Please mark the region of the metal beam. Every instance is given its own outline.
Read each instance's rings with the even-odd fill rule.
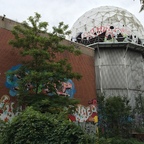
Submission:
[[[125,58],[127,52],[129,47],[129,44],[127,44],[125,54],[124,52],[123,58]]]

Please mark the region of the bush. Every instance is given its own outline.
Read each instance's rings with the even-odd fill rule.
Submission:
[[[102,138],[99,139],[99,144],[143,144],[143,142],[140,142],[135,139],[130,138],[132,139],[124,139],[119,137],[109,138],[107,139],[102,137]]]
[[[0,144],[3,144],[3,138],[2,134],[7,124],[7,123],[1,120],[0,121]]]
[[[101,95],[103,96],[98,96],[98,108],[99,120],[100,134],[105,137],[114,137],[118,136],[120,137],[127,138],[131,135],[132,127],[132,112],[131,107],[127,98],[126,97],[114,96],[113,96],[106,98],[106,96]]]
[[[82,131],[80,127],[77,126],[73,123],[69,121],[62,117],[63,114],[59,115],[53,114],[54,115],[47,113],[48,114],[43,114],[37,111],[33,110],[33,108],[31,107],[27,107],[25,111],[23,112],[18,116],[14,118],[12,122],[8,125],[6,127],[4,132],[3,133],[3,143],[6,144],[89,144],[91,143],[91,139]]]

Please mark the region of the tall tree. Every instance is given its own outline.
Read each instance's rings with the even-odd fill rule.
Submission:
[[[144,0],[140,0],[141,7],[139,12],[142,12],[144,9]]]
[[[141,5],[140,12],[144,10],[144,0],[140,0]]]
[[[79,55],[80,51],[75,49],[72,45],[65,45],[61,42],[65,39],[65,36],[70,34],[70,31],[66,29],[68,29],[68,25],[66,25],[62,22],[59,23],[58,27],[53,27],[53,31],[52,33],[48,33],[48,23],[46,22],[42,22],[40,21],[41,15],[35,12],[35,16],[31,16],[25,21],[21,24],[15,26],[12,32],[14,36],[14,39],[10,41],[10,44],[14,47],[20,49],[20,52],[22,56],[28,56],[29,58],[23,62],[21,67],[16,71],[12,73],[12,77],[15,73],[19,78],[18,82],[19,88],[19,97],[22,97],[30,95],[33,93],[37,95],[43,91],[41,90],[46,90],[48,93],[57,95],[56,91],[58,87],[61,87],[61,82],[62,82],[68,79],[72,79],[75,78],[79,80],[81,77],[81,75],[75,72],[72,72],[72,68],[70,63],[68,63],[66,59],[62,59],[58,60],[56,57],[56,53],[61,53],[65,51],[68,51],[77,55]]]

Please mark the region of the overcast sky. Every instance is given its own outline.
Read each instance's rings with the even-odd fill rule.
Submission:
[[[144,11],[140,13],[139,14],[140,6],[140,0],[0,0],[0,14],[2,17],[4,13],[5,14],[7,18],[20,22],[24,21],[25,20],[30,16],[34,16],[34,13],[37,12],[42,15],[42,21],[47,21],[49,24],[50,30],[52,26],[56,26],[59,22],[63,21],[64,23],[69,25],[69,28],[71,28],[76,20],[86,12],[94,8],[101,6],[115,6],[126,9],[127,10],[136,16],[140,22],[144,25]]]

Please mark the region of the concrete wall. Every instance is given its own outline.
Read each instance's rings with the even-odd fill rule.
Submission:
[[[100,58],[97,51],[96,54],[95,61],[96,75],[97,91],[105,92],[106,96],[126,96],[130,99],[131,103],[132,107],[133,106],[135,102],[135,98],[140,92],[144,93],[144,68],[143,70],[144,65],[143,60],[144,62],[141,52],[136,51],[129,49],[126,52],[126,48],[120,48],[116,47],[118,48],[104,48],[100,49]]]

